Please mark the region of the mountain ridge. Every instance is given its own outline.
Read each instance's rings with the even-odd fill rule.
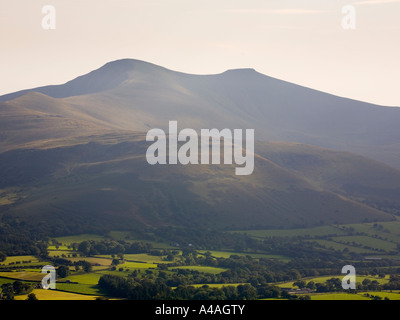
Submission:
[[[26,93],[35,92],[61,97],[53,97],[52,106],[61,115],[72,118],[89,119],[97,124],[117,130],[129,130],[146,132],[151,128],[167,128],[169,120],[177,120],[181,126],[198,130],[204,128],[255,128],[257,139],[265,141],[292,141],[361,154],[400,169],[400,108],[385,107],[333,95],[267,76],[249,68],[228,70],[222,73],[213,75],[193,75],[170,70],[150,63],[131,59],[122,59],[105,64],[100,68],[70,81],[63,85],[40,87],[0,96],[0,101],[40,112],[40,101],[34,105],[20,98]],[[50,100],[43,97],[43,105],[48,104]],[[48,108],[49,113],[55,112]]]

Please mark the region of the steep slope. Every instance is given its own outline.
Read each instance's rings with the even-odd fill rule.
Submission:
[[[52,98],[36,93],[30,93],[19,99],[24,99],[29,100],[28,107],[36,103],[42,108],[27,108],[23,107],[24,103],[18,103],[12,104],[0,102],[0,152],[12,149],[31,147],[40,141],[45,142],[62,138],[69,138],[109,132],[110,129],[100,124],[81,117],[69,117],[58,114],[55,107],[61,105],[58,103],[53,103]],[[44,109],[40,111],[34,109]]]
[[[41,93],[56,98],[60,98],[72,96],[81,95],[99,92],[115,88],[128,78],[127,72],[130,67],[129,60],[123,60],[116,63],[108,63],[101,68],[93,71],[85,75],[76,78],[62,85],[51,85],[32,89],[22,90],[17,92],[4,95],[0,97],[0,101],[6,101],[14,99],[32,91]]]

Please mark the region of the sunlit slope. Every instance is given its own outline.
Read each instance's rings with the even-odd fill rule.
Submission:
[[[41,87],[0,96],[0,100],[35,111],[48,112],[70,118],[88,121],[110,128],[139,131],[146,131],[150,128],[167,128],[169,120],[177,120],[180,126],[196,129],[207,128],[252,128],[256,130],[256,137],[260,140],[274,140],[305,143],[363,154],[400,169],[400,153],[399,149],[400,133],[400,109],[380,106],[335,96],[263,75],[252,69],[236,69],[213,75],[194,75],[177,72],[146,62],[130,59],[125,59],[111,62],[92,72],[72,80],[62,85]],[[33,92],[41,95],[45,102],[40,102],[38,97],[24,96]],[[44,96],[52,97],[51,104]]]

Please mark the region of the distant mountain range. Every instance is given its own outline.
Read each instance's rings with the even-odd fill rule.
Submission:
[[[99,69],[63,84],[30,89],[0,96],[0,215],[11,215],[33,224],[47,223],[52,233],[87,231],[91,227],[105,225],[110,228],[131,228],[168,225],[193,226],[201,224],[210,228],[229,229],[263,227],[294,227],[338,223],[391,220],[400,210],[400,108],[383,107],[335,96],[269,77],[250,69],[231,70],[215,75],[192,75],[173,71],[142,61],[127,59],[108,63]],[[167,128],[169,120],[177,120],[180,128],[255,129],[257,142],[254,174],[247,177],[235,177],[233,167],[224,165],[150,166],[145,159],[147,143],[143,137],[150,128]]]

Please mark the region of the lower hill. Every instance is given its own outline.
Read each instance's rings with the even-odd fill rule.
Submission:
[[[281,228],[302,227],[338,223],[355,223],[369,221],[389,221],[394,219],[392,214],[363,202],[354,189],[374,188],[374,180],[364,180],[362,170],[352,177],[345,176],[346,170],[359,163],[359,157],[349,154],[336,158],[325,149],[301,149],[297,145],[260,143],[256,145],[255,170],[251,176],[235,176],[235,165],[149,165],[145,158],[146,150],[149,145],[142,134],[118,134],[114,135],[90,136],[78,139],[79,143],[72,139],[57,139],[27,148],[21,148],[0,153],[0,214],[3,219],[15,219],[21,224],[28,224],[52,235],[115,229],[142,229],[146,227],[168,226],[199,227],[222,230],[252,228]],[[394,169],[389,169],[377,162],[369,162],[369,166],[360,169],[382,172],[380,188],[393,191],[392,197],[396,196],[397,185],[389,182],[400,174]],[[310,163],[309,172],[306,167],[311,153],[316,157],[329,162],[325,167]],[[336,167],[346,168],[338,176],[347,178],[346,183],[334,180]],[[297,158],[291,164],[286,155],[291,149]]]

